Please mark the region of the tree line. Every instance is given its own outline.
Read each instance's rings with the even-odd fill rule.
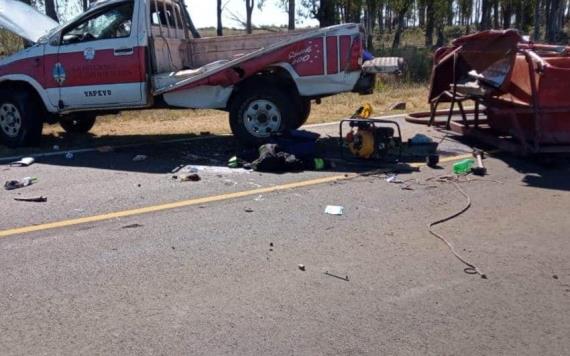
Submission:
[[[364,24],[369,34],[368,45],[372,47],[374,33],[393,33],[392,47],[397,48],[400,44],[402,33],[406,28],[420,28],[425,32],[425,47],[442,46],[446,40],[444,32],[445,28],[451,26],[459,26],[467,33],[491,29],[500,29],[515,28],[526,34],[531,35],[534,40],[554,43],[567,41],[565,27],[570,17],[570,0],[393,0],[256,0],[245,0],[246,18],[243,23],[248,33],[252,33],[252,13],[255,6],[261,9],[267,1],[276,1],[289,14],[288,29],[295,29],[296,20],[303,18],[313,18],[318,20],[321,27],[350,22]],[[218,35],[223,35],[222,16],[224,4],[223,0],[218,0]]]
[[[294,30],[298,21],[308,18],[317,19],[321,27],[344,23],[361,23],[366,27],[368,35],[368,46],[373,47],[375,34],[393,33],[392,48],[399,48],[403,31],[408,28],[418,28],[424,31],[425,47],[442,46],[445,42],[445,27],[458,26],[467,34],[478,30],[515,28],[526,34],[530,34],[534,40],[555,43],[567,42],[568,37],[565,31],[566,24],[570,19],[570,0],[386,0],[217,0],[217,21],[216,28],[218,37],[224,35],[223,17],[228,1],[242,1],[245,12],[245,19],[230,13],[233,20],[240,22],[249,34],[255,29],[253,15],[255,7],[261,10],[269,1],[278,4],[288,15],[288,30]],[[58,21],[57,5],[67,8],[75,1],[75,6],[83,10],[88,8],[90,0],[61,0],[63,4],[57,4],[55,0],[20,0],[28,4],[45,9],[45,14]],[[191,19],[188,19],[194,36],[200,36]]]

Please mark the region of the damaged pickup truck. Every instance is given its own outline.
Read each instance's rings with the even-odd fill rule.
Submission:
[[[80,16],[66,24],[60,25],[21,2],[13,0],[0,0],[0,26],[17,34],[34,43],[31,47],[0,60],[0,139],[3,144],[13,147],[38,144],[44,122],[59,123],[68,132],[89,132],[98,115],[120,111],[167,107],[220,109],[229,112],[231,128],[236,137],[246,143],[256,143],[276,132],[299,127],[308,119],[312,101],[343,92],[372,93],[377,72],[398,72],[403,62],[396,58],[378,58],[363,62],[363,29],[355,23],[311,30],[209,38],[192,38],[189,29],[189,17],[182,0],[111,0],[97,3]]]

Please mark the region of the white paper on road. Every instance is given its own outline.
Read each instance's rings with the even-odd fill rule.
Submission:
[[[340,206],[327,206],[325,210],[326,215],[327,214],[334,215],[343,215],[344,209],[344,207]]]
[[[14,0],[0,0],[0,27],[4,28],[9,31],[30,41],[37,42],[42,36],[46,35],[49,31],[58,26],[58,23],[52,19],[20,1]]]

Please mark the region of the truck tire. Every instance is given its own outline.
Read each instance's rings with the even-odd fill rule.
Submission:
[[[43,125],[43,121],[41,116],[43,112],[42,107],[42,103],[38,101],[36,97],[26,90],[8,90],[4,89],[0,91],[0,142],[9,147],[14,148],[25,146],[32,146],[39,145],[41,140]]]
[[[304,125],[307,121],[310,115],[311,111],[311,100],[307,98],[302,97],[298,97],[297,104],[298,110],[298,114],[297,118],[294,122],[290,128],[293,129],[297,129]]]
[[[267,141],[273,133],[281,132],[291,127],[297,119],[297,110],[294,105],[295,101],[284,91],[274,87],[270,87],[262,85],[251,85],[243,88],[237,93],[230,106],[230,124],[232,131],[237,139],[243,143],[249,145],[258,145]]]
[[[96,115],[91,114],[87,114],[77,113],[79,114],[74,114],[61,120],[60,121],[60,125],[67,133],[74,134],[81,134],[88,133],[93,127],[96,121]]]

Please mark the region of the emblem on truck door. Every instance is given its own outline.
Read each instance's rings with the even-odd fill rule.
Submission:
[[[86,48],[84,51],[84,58],[89,61],[93,60],[95,57],[95,49],[93,48]]]
[[[64,68],[62,64],[58,62],[54,65],[53,72],[53,77],[56,82],[60,85],[61,85],[65,82],[66,78],[66,74]]]

